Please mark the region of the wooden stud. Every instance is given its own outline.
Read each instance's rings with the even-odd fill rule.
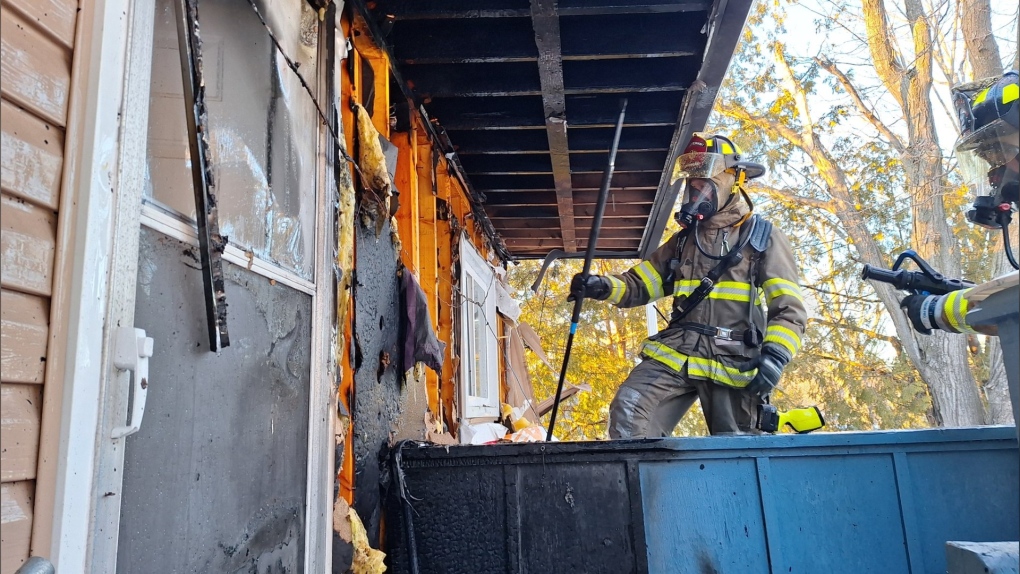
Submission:
[[[431,322],[438,332],[439,319],[438,254],[436,211],[436,196],[433,192],[433,183],[435,175],[432,170],[432,147],[423,130],[416,130],[418,157],[416,168],[417,174],[418,230],[417,251],[419,255],[419,280],[428,302]],[[426,369],[426,388],[428,405],[436,420],[441,420],[440,400],[439,396],[440,382],[437,374]]]

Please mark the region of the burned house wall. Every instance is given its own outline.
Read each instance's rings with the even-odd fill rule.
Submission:
[[[150,378],[144,423],[139,432],[127,438],[122,497],[132,503],[122,505],[118,572],[169,572],[302,571],[304,554],[311,319],[311,297],[232,264],[224,263],[233,342],[216,355],[208,351],[199,265],[192,246],[143,228],[140,245],[136,324],[161,344],[150,361]]]
[[[354,507],[365,524],[372,546],[378,545],[380,513],[380,453],[385,453],[408,394],[402,382],[399,365],[399,301],[398,258],[389,233],[390,222],[386,221],[378,237],[375,229],[356,225],[356,274],[354,280],[353,366],[354,370],[354,462],[356,470]]]

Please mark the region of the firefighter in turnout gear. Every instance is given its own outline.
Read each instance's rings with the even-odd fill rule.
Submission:
[[[1013,70],[998,78],[953,87],[954,104],[958,113],[961,130],[961,139],[955,150],[962,174],[976,193],[976,199],[966,218],[973,223],[989,229],[1003,229],[1005,254],[1014,268],[1018,267],[1008,236],[1008,227],[1020,201],[1020,111],[1020,88],[1017,71]],[[935,329],[956,333],[970,333],[997,334],[994,326],[986,326],[976,329],[967,323],[967,312],[986,296],[989,289],[978,286],[938,295],[923,293],[915,293],[904,298],[901,303],[915,330],[928,335]],[[1020,282],[1020,274],[1014,272],[993,281],[1004,286]]]
[[[634,368],[618,390],[610,406],[609,433],[613,439],[668,436],[696,399],[700,400],[711,434],[755,434],[757,408],[778,383],[784,368],[800,348],[807,316],[798,281],[799,272],[787,237],[756,214],[744,188],[746,180],[764,175],[764,166],[742,160],[739,148],[724,136],[695,134],[674,168],[672,183],[683,187],[683,203],[676,217],[682,228],[646,260],[620,275],[575,277],[571,287],[572,298],[578,295],[608,301],[620,307],[635,307],[672,295],[672,311],[668,327],[643,342],[641,349],[642,362]]]

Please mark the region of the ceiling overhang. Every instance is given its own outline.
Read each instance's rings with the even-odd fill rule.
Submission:
[[[423,115],[433,120],[446,154],[511,256],[521,259],[540,258],[554,248],[571,253],[585,251],[621,98],[629,101],[605,215],[598,242],[598,251],[622,258],[644,257],[657,247],[676,201],[676,191],[668,186],[669,169],[693,132],[704,129],[753,0],[416,0],[379,0],[370,4],[353,0],[354,8],[395,63],[394,79]]]

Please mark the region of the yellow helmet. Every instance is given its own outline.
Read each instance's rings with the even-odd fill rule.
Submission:
[[[674,166],[671,181],[674,182],[680,179],[702,178],[710,179],[727,170],[732,170],[738,183],[742,183],[745,179],[753,179],[764,175],[766,170],[762,165],[742,160],[742,154],[738,146],[725,136],[695,133]]]

